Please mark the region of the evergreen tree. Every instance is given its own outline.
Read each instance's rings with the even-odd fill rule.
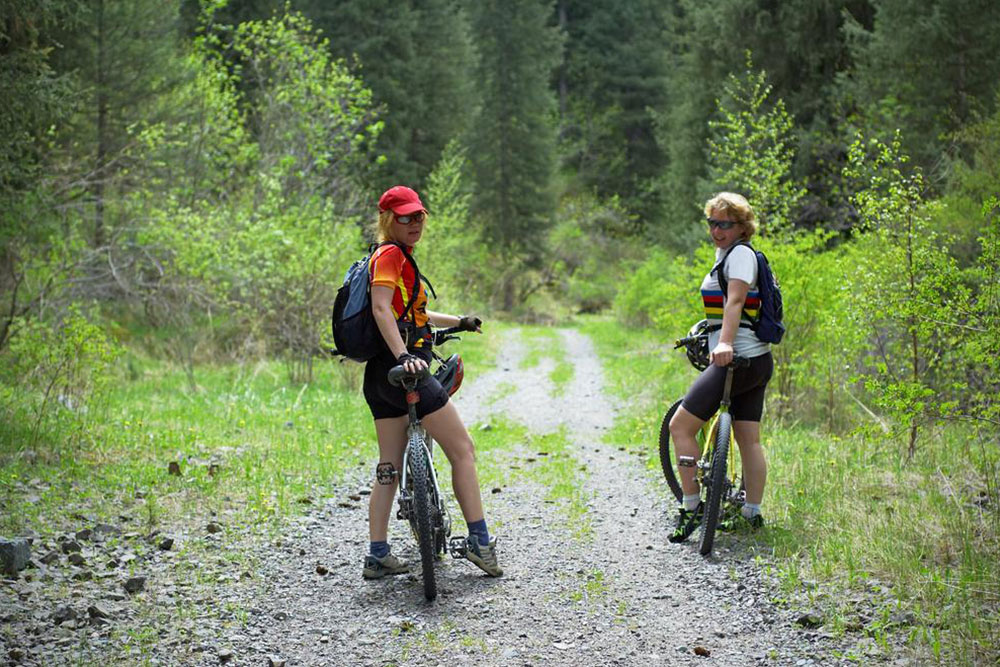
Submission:
[[[80,26],[60,37],[66,47],[56,55],[61,69],[75,73],[85,94],[81,100],[69,136],[69,169],[79,169],[78,162],[85,172],[75,176],[86,185],[83,200],[93,220],[91,242],[96,248],[106,243],[115,224],[105,218],[109,200],[114,198],[115,179],[126,172],[124,152],[129,142],[129,126],[141,120],[161,120],[149,117],[150,111],[171,112],[156,104],[157,99],[175,86],[183,69],[179,47],[180,1],[140,0],[125,3],[108,0],[81,0],[83,10],[78,18]]]
[[[560,101],[562,159],[566,169],[583,186],[594,189],[602,197],[619,196],[627,209],[645,214],[640,219],[653,217],[660,212],[656,187],[665,164],[665,153],[655,141],[652,109],[661,109],[668,104],[667,69],[667,45],[663,38],[667,19],[661,3],[650,0],[622,3],[611,0],[561,0],[558,4],[559,21],[567,36],[565,61],[558,74]]]
[[[556,101],[549,84],[554,67],[560,62],[561,39],[557,29],[549,25],[549,6],[539,0],[516,0],[512,2],[490,0],[475,7],[474,26],[479,54],[479,66],[476,78],[481,90],[482,104],[472,127],[470,160],[475,174],[477,191],[472,214],[482,222],[486,237],[507,257],[522,256],[532,263],[539,259],[541,239],[552,220],[555,201],[552,182],[555,159],[555,125]]]
[[[728,76],[743,69],[744,53],[750,50],[757,65],[766,71],[775,96],[785,101],[798,129],[795,142],[798,158],[793,171],[794,178],[805,181],[813,198],[807,214],[812,222],[839,214],[830,207],[843,207],[837,188],[846,143],[841,128],[845,106],[838,98],[837,76],[850,66],[849,53],[842,32],[845,16],[864,26],[870,23],[871,10],[867,0],[791,0],[781,3],[735,0],[675,0],[669,17],[666,41],[670,44],[670,104],[658,113],[658,140],[669,158],[663,183],[668,210],[684,221],[697,214],[706,192],[700,185],[705,177],[705,148],[716,99],[721,95]],[[669,219],[657,237],[674,242],[685,237]]]
[[[302,0],[297,4],[329,38],[331,53],[355,63],[357,72],[372,91],[384,122],[377,149],[384,157],[371,188],[376,191],[400,182],[421,188],[437,163],[446,144],[465,130],[475,106],[471,81],[473,54],[469,39],[469,24],[459,0],[412,0],[405,2],[386,0],[350,0],[333,4],[316,0]]]
[[[877,125],[886,136],[898,128],[905,128],[906,151],[929,171],[933,183],[947,161],[942,159],[950,133],[990,109],[1000,76],[1000,50],[995,46],[1000,29],[1000,4],[990,0],[872,0],[876,10],[873,28],[854,23],[850,25],[851,47],[858,64],[856,76],[845,81],[844,89],[855,96],[869,123]]]

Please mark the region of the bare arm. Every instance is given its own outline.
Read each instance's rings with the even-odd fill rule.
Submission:
[[[726,301],[723,313],[723,321],[718,344],[711,354],[712,363],[721,366],[726,366],[732,361],[733,353],[733,342],[737,333],[743,309],[749,289],[749,283],[739,279],[731,279],[728,284]]]
[[[391,302],[394,289],[389,287],[374,285],[371,290],[372,310],[376,324],[392,355],[397,359],[408,351],[400,334],[392,311]],[[414,361],[408,361],[405,365],[407,370],[412,372],[427,367],[426,362],[419,358]]]
[[[458,316],[450,315],[427,310],[426,312],[429,320],[435,327],[444,328],[459,326],[460,319]]]

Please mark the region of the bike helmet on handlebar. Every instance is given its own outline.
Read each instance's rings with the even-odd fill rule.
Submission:
[[[435,372],[434,376],[440,383],[444,389],[448,392],[449,396],[454,394],[460,388],[464,375],[464,365],[461,358],[458,354],[453,354],[446,360],[441,365]]]
[[[692,326],[688,334],[688,338],[693,340],[686,345],[686,354],[691,364],[700,371],[705,370],[710,364],[710,359],[708,342],[709,334],[707,320],[703,319]]]

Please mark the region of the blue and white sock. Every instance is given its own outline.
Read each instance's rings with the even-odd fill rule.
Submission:
[[[745,503],[742,508],[741,512],[744,518],[748,519],[752,519],[753,517],[761,514],[760,505],[758,502],[757,504],[751,503]]]
[[[381,559],[388,555],[390,551],[390,547],[387,541],[372,541],[370,544],[370,555],[374,556],[377,558]]]
[[[469,523],[468,526],[470,536],[476,536],[478,543],[482,546],[487,546],[489,543],[489,534],[485,518],[481,520]]]

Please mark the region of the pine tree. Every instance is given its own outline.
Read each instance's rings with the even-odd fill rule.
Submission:
[[[1000,76],[1000,50],[995,46],[1000,29],[1000,4],[990,0],[874,0],[875,14],[873,28],[855,23],[849,25],[852,53],[858,64],[856,76],[845,80],[844,91],[854,95],[870,123],[877,124],[884,135],[890,136],[897,127],[905,129],[905,150],[928,170],[933,185],[947,161],[942,159],[951,133],[979,115],[989,115]]]
[[[437,163],[446,144],[465,130],[475,106],[471,81],[473,54],[469,40],[469,24],[459,0],[412,0],[404,3],[391,0],[350,0],[333,4],[316,0],[306,0],[298,4],[329,39],[332,53],[354,64],[357,73],[372,90],[376,103],[381,106],[384,125],[377,147],[384,159],[377,172],[372,190],[379,190],[403,182],[420,189]]]
[[[550,26],[548,6],[539,0],[516,0],[512,2],[489,1],[476,4],[473,18],[479,64],[476,80],[481,89],[482,104],[472,126],[470,152],[477,188],[472,215],[481,221],[487,238],[505,255],[525,257],[530,263],[538,259],[541,240],[554,212],[553,175],[555,160],[555,125],[556,101],[549,84],[553,70],[560,60],[561,40],[556,28]]]
[[[630,210],[643,213],[642,218],[653,218],[659,211],[660,204],[656,186],[665,164],[665,154],[654,138],[654,119],[650,109],[663,109],[669,101],[667,82],[667,45],[663,38],[666,18],[662,3],[649,0],[625,3],[608,0],[560,0],[557,8],[560,23],[567,35],[565,61],[558,74],[561,124],[560,135],[564,169],[586,189],[592,188],[602,197],[620,196],[622,203]]]

